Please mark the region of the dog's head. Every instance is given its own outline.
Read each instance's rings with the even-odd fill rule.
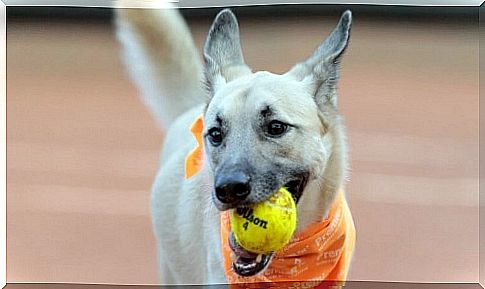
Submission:
[[[338,64],[348,44],[351,25],[351,11],[344,12],[337,26],[331,34],[307,60],[296,65],[288,72],[282,75],[265,72],[252,72],[244,61],[240,44],[238,23],[233,13],[226,9],[218,14],[210,30],[204,49],[204,55],[206,66],[206,82],[211,98],[204,115],[204,139],[207,158],[214,175],[213,202],[220,211],[265,201],[281,187],[286,186],[297,202],[304,193],[308,183],[314,180],[322,180],[335,149],[335,134],[331,133],[338,120],[336,92],[336,85],[338,78]],[[266,256],[265,261],[255,265],[249,261],[238,268],[241,275],[254,275],[264,268],[270,258]]]

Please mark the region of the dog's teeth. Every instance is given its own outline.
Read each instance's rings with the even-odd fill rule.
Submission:
[[[259,254],[256,259],[256,262],[259,263],[263,260],[262,259],[263,255],[261,254]]]
[[[230,257],[231,255],[231,260],[234,264],[237,260],[239,258],[233,253],[231,253]]]

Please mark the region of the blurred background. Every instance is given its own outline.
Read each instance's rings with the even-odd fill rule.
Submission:
[[[279,6],[241,7],[234,9],[240,20],[242,44],[247,63],[255,69],[283,73],[297,62],[306,58],[334,27],[341,12],[349,8],[355,13],[350,46],[343,60],[339,93],[339,104],[348,128],[351,157],[351,175],[347,191],[357,230],[357,247],[350,280],[434,282],[476,282],[478,278],[478,83],[478,8],[440,8],[380,6],[283,5]],[[125,74],[112,25],[113,10],[98,8],[51,8],[7,7],[7,282],[48,282],[158,284],[155,246],[149,215],[149,191],[156,169],[163,133],[138,98],[137,91]],[[219,9],[184,9],[197,45],[201,49],[211,21]]]

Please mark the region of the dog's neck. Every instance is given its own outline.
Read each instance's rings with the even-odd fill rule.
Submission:
[[[326,219],[339,190],[343,189],[347,171],[347,149],[345,131],[339,120],[337,124],[331,125],[331,129],[328,131],[329,137],[332,137],[334,146],[330,155],[325,169],[322,175],[318,178],[311,180],[308,184],[298,204],[298,221],[297,232],[301,232],[316,222]]]

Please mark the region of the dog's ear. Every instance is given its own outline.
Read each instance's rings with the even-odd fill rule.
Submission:
[[[352,14],[350,10],[346,10],[342,15],[339,22],[336,27],[330,35],[315,51],[312,56],[305,61],[294,66],[287,74],[299,79],[297,80],[308,82],[312,87],[317,105],[321,108],[325,105],[329,104],[337,106],[336,91],[336,87],[339,77],[339,66],[340,60],[347,46],[349,41],[352,19]]]
[[[210,29],[204,48],[205,71],[206,85],[212,95],[218,85],[223,84],[243,75],[251,73],[249,67],[245,64],[240,43],[239,28],[237,20],[234,14],[228,9],[223,9],[216,17]]]

